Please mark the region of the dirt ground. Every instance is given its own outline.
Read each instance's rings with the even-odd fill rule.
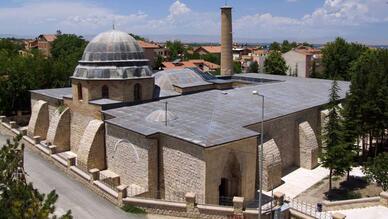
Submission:
[[[329,183],[328,177],[322,180],[307,190],[296,197],[297,199],[305,201],[309,203],[316,203],[321,202],[324,200],[336,201],[341,200],[354,199],[368,197],[378,196],[382,192],[382,188],[373,183],[368,183],[364,178],[351,176],[348,182],[346,182],[346,176],[342,177],[334,177],[332,182],[333,186],[332,192],[328,193]]]

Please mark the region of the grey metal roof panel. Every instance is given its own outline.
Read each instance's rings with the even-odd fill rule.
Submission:
[[[148,135],[160,132],[186,140],[202,146],[207,147],[258,135],[258,133],[244,128],[249,125],[261,122],[261,100],[256,96],[252,95],[252,90],[257,90],[265,96],[265,120],[268,120],[310,108],[322,105],[328,102],[329,89],[331,88],[331,81],[327,80],[294,78],[279,76],[281,77],[256,74],[254,76],[262,77],[273,80],[283,80],[283,82],[263,84],[228,90],[226,94],[218,90],[214,90],[188,95],[175,97],[160,101],[153,102],[135,106],[125,107],[109,110],[103,112],[117,118],[107,122],[118,125],[124,128]],[[170,122],[167,127],[162,123],[157,123],[144,120],[149,114],[158,109],[163,109],[165,101],[168,101],[168,110],[175,114],[178,118]],[[341,98],[344,98],[349,86],[348,82],[339,81],[339,85],[341,89],[339,93]],[[248,74],[241,76],[254,77]]]
[[[50,89],[32,90],[29,92],[34,93],[50,97],[60,100],[62,100],[64,96],[69,97],[73,96],[72,95],[72,88],[70,87],[66,87],[68,88],[60,88]]]

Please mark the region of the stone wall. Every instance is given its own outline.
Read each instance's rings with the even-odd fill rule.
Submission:
[[[282,183],[281,176],[282,178],[282,165],[281,161],[280,152],[276,143],[276,142],[272,139],[266,142],[265,142],[263,146],[264,150],[263,157],[264,155],[263,166],[263,190],[269,191],[278,186]],[[260,166],[258,164],[257,169],[257,176],[259,176],[259,168]],[[257,181],[257,188],[259,188],[259,181]],[[258,150],[260,153],[260,145],[258,145]],[[257,156],[260,157],[260,154]]]
[[[141,100],[149,100],[153,99],[154,81],[154,77],[149,77],[147,78],[142,78],[126,80],[94,80],[90,81],[73,79],[72,82],[72,90],[73,94],[78,94],[78,84],[80,83],[82,86],[82,93],[83,101],[87,102],[88,101],[102,98],[102,87],[106,85],[109,89],[109,99],[120,101],[130,102],[134,101],[134,88],[135,84],[141,84]],[[77,95],[74,95],[74,100],[79,102]]]
[[[159,144],[161,148],[160,157],[160,167],[163,168],[159,176],[161,190],[166,199],[176,199],[183,198],[185,193],[189,191],[196,193],[200,197],[204,197],[206,173],[206,165],[203,152],[203,148],[193,144],[170,136],[162,135],[159,140]],[[199,198],[199,203],[203,202],[203,198]]]
[[[68,108],[64,108],[62,112],[60,110],[56,110],[54,116],[50,119],[50,123],[47,135],[47,141],[52,144],[56,146],[56,151],[57,153],[67,151],[71,150],[70,149],[70,111]]]
[[[45,139],[47,134],[47,132],[49,125],[49,116],[48,103],[44,101],[39,100],[39,101],[34,102],[34,106],[32,108],[30,121],[28,127],[27,133],[29,137],[39,136],[42,138],[40,139]]]
[[[77,153],[77,165],[82,169],[87,172],[91,169],[95,168],[100,170],[105,169],[106,165],[105,160],[105,150],[104,133],[105,135],[104,128],[104,123],[100,120],[91,120],[88,124],[81,139],[79,149]]]
[[[147,139],[141,135],[119,127],[110,124],[106,124],[106,146],[107,168],[120,176],[121,184],[129,185],[134,184],[140,186],[148,191],[156,190],[157,164],[157,141],[153,139]]]
[[[318,157],[319,149],[317,140],[316,136],[309,123],[308,122],[304,122],[300,124],[299,125],[299,136],[300,154],[300,158],[299,156],[300,162],[299,166],[307,169],[311,169],[315,168],[318,164]]]
[[[71,121],[70,125],[71,129],[70,140],[70,147],[71,151],[77,154],[82,136],[83,136],[85,129],[90,121],[91,121],[95,118],[88,116],[86,116],[78,112],[73,112],[72,110],[71,117]]]
[[[301,122],[308,121],[315,134],[316,133],[319,133],[320,123],[320,111],[318,107],[308,109],[281,117],[265,121],[264,124],[264,142],[265,142],[271,139],[274,139],[279,149],[282,161],[283,171],[287,171],[290,167],[299,166],[299,137],[298,126]],[[260,123],[258,123],[247,127],[250,129],[255,131],[260,132]]]
[[[229,187],[235,187],[228,190],[229,196],[242,196],[248,201],[254,199],[256,192],[255,187],[257,156],[257,138],[255,137],[245,139],[206,149],[205,151],[206,169],[206,203],[213,204],[218,204],[219,200],[219,187],[221,183],[221,179],[224,178],[228,180]]]

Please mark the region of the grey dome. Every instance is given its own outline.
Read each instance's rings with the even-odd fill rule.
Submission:
[[[100,34],[90,41],[84,51],[83,56],[75,70],[72,78],[83,79],[126,79],[142,77],[149,77],[153,74],[149,66],[149,60],[145,59],[143,50],[135,39],[127,33],[125,32],[115,30],[111,30]]]
[[[143,50],[134,38],[125,32],[114,30],[104,32],[98,35],[90,41],[85,50],[81,61],[91,62],[98,61],[120,61],[140,59],[144,59],[144,54]]]

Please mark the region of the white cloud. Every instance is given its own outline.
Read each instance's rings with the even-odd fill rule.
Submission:
[[[386,13],[387,5],[384,0],[325,0],[324,4],[312,12],[299,18],[294,18],[277,16],[267,13],[263,14],[247,15],[237,19],[235,27],[239,32],[246,32],[252,35],[258,35],[264,37],[270,37],[295,38],[318,37],[334,36],[342,34],[348,34],[348,31],[356,28],[367,28],[368,25],[382,23],[387,21]]]
[[[183,15],[188,13],[192,10],[189,8],[188,8],[186,4],[182,3],[178,0],[176,0],[170,7],[169,9],[170,15],[168,16],[173,17]]]

